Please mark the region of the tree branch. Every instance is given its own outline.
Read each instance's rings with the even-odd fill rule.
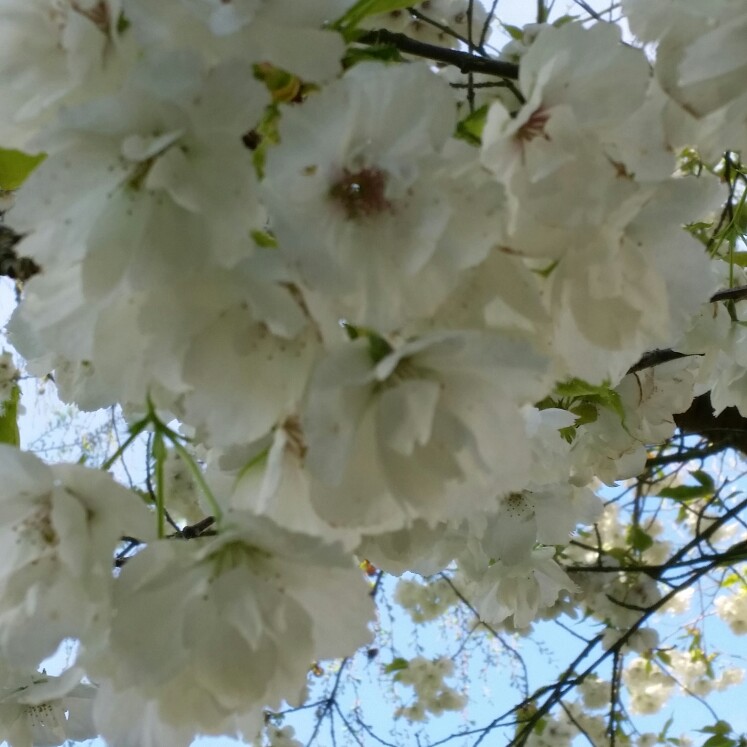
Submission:
[[[627,374],[633,373],[685,357],[703,355],[698,353],[682,353],[669,349],[656,349],[654,350],[645,352],[638,361],[628,369]]]
[[[743,285],[741,286],[737,286],[727,289],[720,290],[711,296],[710,300],[711,302],[724,301],[739,301],[747,299],[747,285]]]
[[[372,46],[379,45],[390,45],[396,47],[399,51],[457,67],[463,73],[479,73],[513,80],[517,80],[519,75],[519,66],[513,63],[477,56],[468,52],[460,51],[420,42],[400,33],[396,33],[383,29],[377,29],[363,34],[355,42]]]
[[[22,282],[39,273],[41,269],[32,259],[18,256],[14,247],[21,240],[22,235],[18,234],[6,225],[0,224],[0,275]]]
[[[721,443],[717,443],[705,448],[686,450],[674,453],[661,455],[648,458],[646,462],[646,469],[653,467],[679,463],[685,463],[694,460],[702,460],[719,453],[728,447]]]

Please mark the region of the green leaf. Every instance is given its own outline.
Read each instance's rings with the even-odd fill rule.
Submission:
[[[555,260],[546,267],[539,269],[531,269],[534,273],[544,278],[548,278],[558,265],[561,260]]]
[[[654,539],[638,525],[634,524],[629,527],[626,538],[628,543],[637,551],[642,552],[651,547],[654,543]]]
[[[735,251],[731,258],[734,264],[744,268],[747,267],[747,252],[741,252]]]
[[[481,139],[487,116],[489,106],[486,103],[457,124],[456,133],[456,137],[465,141],[472,145],[481,146]]]
[[[620,418],[621,422],[624,422],[625,416],[623,405],[618,392],[606,385],[594,385],[577,378],[573,378],[565,382],[562,382],[556,385],[556,391],[559,396],[573,398],[582,398],[599,404],[615,412]]]
[[[555,20],[552,24],[555,28],[559,28],[570,23],[577,21],[579,17],[572,15],[563,15]]]
[[[18,405],[20,398],[20,389],[18,385],[14,385],[12,389],[10,397],[2,403],[0,414],[0,443],[10,444],[17,447],[20,446],[20,436],[17,422],[18,414]]]
[[[625,549],[621,548],[611,548],[606,554],[619,562],[617,563],[623,564],[630,559],[628,553]]]
[[[385,339],[374,333],[368,333],[369,352],[374,363],[378,363],[393,352],[393,348]]]
[[[278,126],[280,118],[280,109],[278,103],[273,103],[267,107],[265,114],[260,122],[254,130],[258,139],[258,143],[252,152],[253,164],[257,175],[261,180],[264,175],[264,166],[268,149],[279,142]]]
[[[659,497],[671,498],[677,500],[690,500],[711,495],[713,491],[713,487],[702,485],[682,485],[674,487],[661,489],[658,493]]]
[[[742,583],[742,579],[739,575],[735,573],[731,573],[724,577],[720,585],[723,588],[727,588],[734,585],[738,583]]]
[[[45,154],[30,155],[17,150],[0,148],[0,190],[7,191],[17,190],[36,167],[46,157]]]
[[[597,408],[593,403],[581,401],[568,409],[578,418],[573,426],[578,426],[589,423],[595,422],[599,416],[599,412]]]
[[[302,81],[296,76],[281,68],[276,67],[269,63],[260,63],[253,66],[254,70],[255,78],[265,84],[275,103],[295,101],[300,96],[302,89]]]
[[[701,734],[702,733],[709,734],[722,735],[729,734],[732,730],[731,725],[727,722],[722,720],[718,720],[715,724],[711,726],[707,726],[699,730]]]
[[[582,425],[594,422],[598,419],[599,415],[598,406],[590,402],[579,400],[567,409],[577,417],[573,425],[559,429],[560,436],[569,443],[572,443],[576,436],[578,427]],[[553,403],[547,406],[557,406]]]
[[[340,30],[350,30],[356,27],[361,20],[369,16],[381,13],[385,13],[406,8],[412,4],[412,0],[359,0],[353,6],[346,11],[331,27]]]
[[[690,472],[691,476],[699,482],[701,486],[706,487],[712,492],[715,488],[715,483],[713,479],[710,474],[702,470],[694,470]]]
[[[671,657],[668,652],[662,650],[656,651],[656,657],[666,665],[669,666],[671,665]],[[669,724],[665,725],[665,729],[668,728],[668,725],[671,725],[671,718]]]
[[[564,428],[559,429],[559,433],[561,437],[568,443],[572,443],[575,439],[577,432],[575,426],[569,426]]]
[[[581,397],[591,395],[604,395],[609,391],[609,387],[605,385],[594,385],[578,378],[573,378],[556,385],[556,390],[561,396],[572,397]]]
[[[524,36],[524,32],[520,27],[513,25],[502,23],[502,26],[512,39],[518,41],[522,41]]]
[[[736,741],[729,737],[721,734],[718,734],[711,737],[703,743],[703,747],[736,747],[737,743]]]
[[[352,340],[358,339],[361,335],[361,331],[353,325],[347,322],[342,322],[342,326],[347,334],[349,339]]]
[[[398,657],[384,667],[384,673],[388,674],[394,672],[406,669],[409,667],[409,662],[405,658]]]
[[[277,248],[278,244],[276,238],[271,234],[267,232],[257,230],[253,230],[251,233],[251,237],[257,245],[262,248]]]
[[[658,739],[663,742],[667,738],[667,734],[673,723],[673,716],[670,716],[668,720],[666,721],[658,735]]]
[[[126,32],[130,27],[131,23],[121,11],[118,17],[116,26],[116,30],[118,34],[122,34]]]

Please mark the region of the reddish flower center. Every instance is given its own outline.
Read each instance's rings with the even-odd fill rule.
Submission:
[[[75,0],[71,4],[72,10],[87,18],[105,34],[109,33],[111,19],[107,3],[102,0],[95,5],[89,8],[84,8]]]
[[[391,209],[391,205],[385,195],[386,179],[386,173],[380,170],[372,168],[364,168],[354,173],[345,168],[341,176],[330,190],[330,197],[338,202],[343,208],[348,218],[352,220],[375,215]]]
[[[303,460],[306,454],[307,450],[303,432],[299,418],[296,416],[290,416],[285,421],[282,426],[287,437],[286,448],[299,459]]]
[[[522,142],[528,142],[538,137],[543,137],[549,140],[549,138],[543,130],[550,117],[549,112],[540,107],[535,111],[516,133],[515,138]]]

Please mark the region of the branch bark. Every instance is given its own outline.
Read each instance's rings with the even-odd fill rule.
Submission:
[[[13,231],[10,227],[0,224],[0,275],[22,282],[39,273],[41,269],[31,258],[18,256],[15,250],[15,245],[21,240],[22,236]]]
[[[418,41],[400,33],[391,32],[383,28],[365,33],[357,39],[357,43],[373,46],[378,45],[390,45],[396,47],[399,51],[457,67],[463,73],[478,73],[500,77],[505,79],[518,80],[519,72],[519,65],[512,63],[493,59],[476,55],[471,53],[438,46]]]

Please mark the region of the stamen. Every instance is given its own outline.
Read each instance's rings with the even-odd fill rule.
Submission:
[[[545,133],[544,128],[549,120],[550,116],[548,111],[540,107],[531,115],[527,121],[516,133],[515,138],[522,142],[529,142],[539,137],[543,137],[549,141],[549,136]]]
[[[341,177],[333,186],[330,191],[330,197],[340,203],[349,219],[354,220],[376,215],[393,209],[386,197],[385,191],[387,174],[379,169],[365,168],[355,172],[344,169]]]

